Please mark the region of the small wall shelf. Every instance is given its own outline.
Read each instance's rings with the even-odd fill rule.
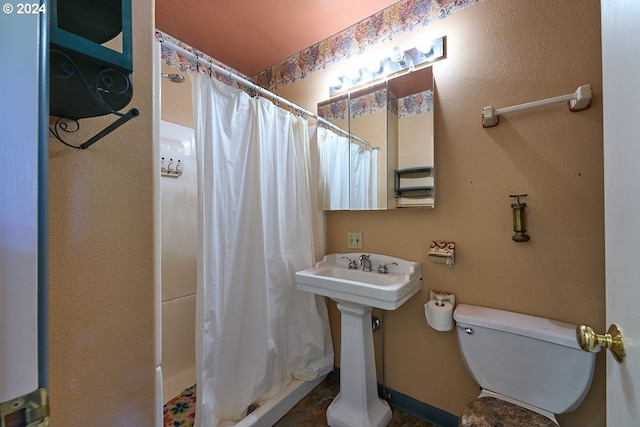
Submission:
[[[404,197],[405,198],[419,198],[432,197],[434,189],[433,185],[421,185],[418,183],[423,183],[425,178],[433,177],[434,168],[431,166],[426,166],[422,167],[418,167],[395,170],[394,179],[394,190],[396,198]]]
[[[91,2],[84,0],[50,0],[50,114],[68,121],[58,121],[52,130],[53,134],[64,143],[75,148],[86,148],[127,121],[139,114],[138,110],[132,109],[126,113],[118,112],[129,104],[133,95],[133,87],[131,76],[133,69],[131,0],[103,0],[99,2]],[[61,131],[71,133],[79,128],[78,119],[101,116],[113,113],[117,118],[115,122],[84,143],[76,146],[66,143],[60,136]],[[69,122],[75,122],[75,126],[63,125]]]

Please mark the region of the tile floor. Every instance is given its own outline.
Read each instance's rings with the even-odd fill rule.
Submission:
[[[273,427],[318,427],[327,426],[326,419],[326,410],[339,391],[338,381],[328,378],[304,398],[281,419]],[[192,427],[195,419],[195,385],[184,391],[181,395],[171,400],[164,408],[164,427]],[[434,425],[405,413],[397,409],[393,409],[393,417],[388,427],[435,427]]]

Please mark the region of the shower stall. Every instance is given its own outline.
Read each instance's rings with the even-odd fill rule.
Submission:
[[[333,352],[324,300],[296,290],[293,278],[295,270],[314,263],[313,224],[301,225],[294,240],[285,234],[268,234],[281,223],[291,226],[292,220],[285,216],[293,209],[311,209],[308,180],[308,163],[291,162],[309,155],[307,121],[277,107],[264,98],[256,100],[240,90],[223,85],[205,74],[181,72],[157,60],[158,88],[161,93],[158,160],[166,163],[180,161],[180,174],[164,174],[160,179],[161,292],[162,352],[161,373],[163,391],[158,393],[164,403],[195,384],[197,392],[196,425],[222,425],[255,426],[272,425],[318,384],[333,367]],[[223,105],[215,101],[230,96],[257,114],[265,114],[275,121],[260,125],[268,130],[257,146],[247,145],[248,153],[262,149],[259,159],[271,156],[280,165],[262,175],[269,166],[252,157],[233,157],[214,163],[245,140],[241,137],[220,148],[222,135],[207,135],[208,130],[227,123]],[[279,195],[273,195],[271,190],[280,170],[287,170]],[[232,123],[225,130],[232,133],[260,118],[250,116],[241,123]],[[234,204],[246,181],[254,182],[241,202]],[[290,193],[303,195],[292,203],[281,196]],[[301,234],[309,237],[305,248],[297,246]],[[268,200],[262,208],[251,204],[253,199]],[[291,182],[296,176],[299,183],[306,182],[306,189]],[[197,101],[214,99],[214,106]],[[222,189],[228,193],[216,199]],[[226,163],[234,166],[224,172]],[[299,329],[309,323],[310,330]],[[287,142],[292,133],[298,136]]]

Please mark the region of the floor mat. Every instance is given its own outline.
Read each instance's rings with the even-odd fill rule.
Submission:
[[[165,427],[193,427],[195,419],[196,399],[196,387],[195,385],[188,388],[164,405],[163,415]]]

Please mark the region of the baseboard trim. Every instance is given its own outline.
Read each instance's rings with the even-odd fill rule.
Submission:
[[[459,418],[445,411],[420,401],[416,399],[387,387],[385,392],[390,393],[391,397],[388,401],[390,405],[420,419],[431,423],[440,427],[458,427],[459,422]],[[328,374],[328,377],[339,382],[340,380],[340,368],[334,367],[334,370]],[[382,397],[382,385],[378,383],[378,394]]]

